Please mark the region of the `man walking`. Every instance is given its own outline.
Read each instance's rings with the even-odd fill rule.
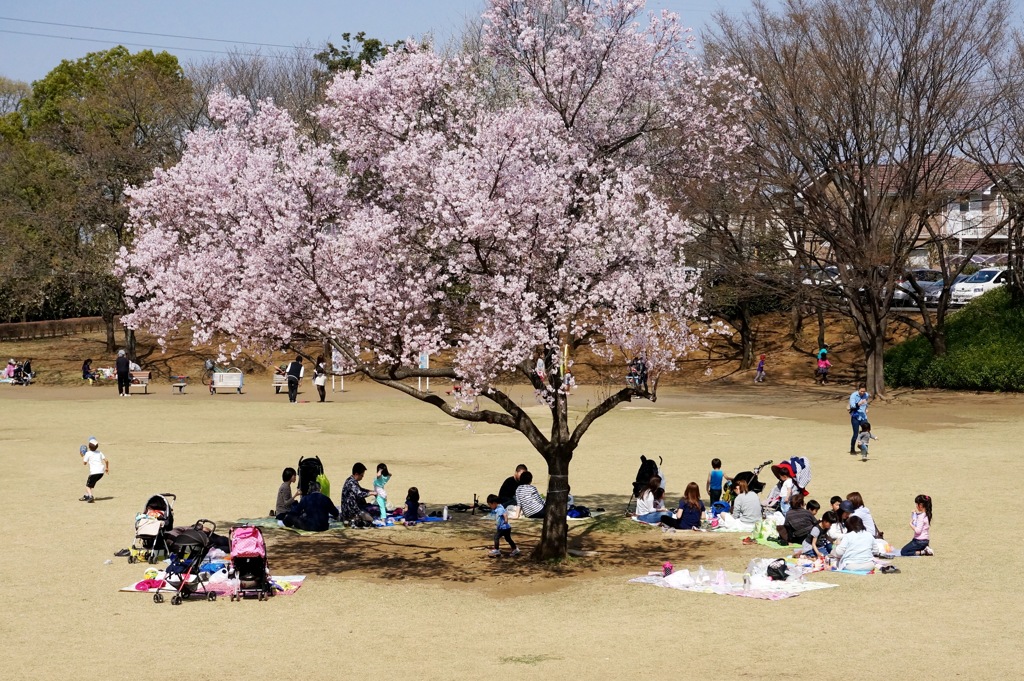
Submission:
[[[288,391],[289,401],[294,404],[297,400],[297,394],[299,381],[303,374],[302,357],[296,356],[295,360],[288,365],[286,372],[288,384]]]
[[[850,454],[856,454],[857,438],[860,431],[861,424],[867,421],[867,411],[870,395],[862,383],[850,396],[848,406],[853,434],[850,443]]]

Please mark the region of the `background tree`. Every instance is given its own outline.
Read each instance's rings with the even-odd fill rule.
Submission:
[[[210,111],[223,127],[193,134],[183,160],[134,193],[133,219],[140,236],[119,262],[126,288],[137,305],[125,321],[165,335],[184,322],[192,323],[197,343],[224,332],[238,345],[274,348],[300,334],[330,341],[358,372],[460,419],[506,426],[522,433],[548,464],[547,509],[537,559],[564,557],[569,463],[593,421],[634,396],[656,398],[657,381],[700,338],[690,329],[700,301],[683,263],[688,229],[656,193],[648,162],[656,154],[674,153],[671,166],[693,178],[708,177],[745,142],[735,118],[744,106],[747,83],[730,69],[705,69],[693,58],[675,17],[662,15],[640,30],[641,3],[527,0],[493,0],[485,19],[485,57],[517,79],[517,97],[494,100],[478,78],[479,66],[417,49],[392,53],[360,74],[341,72],[329,89],[321,122],[332,132],[329,146],[310,144],[287,113],[266,103],[253,115],[247,102],[215,96]],[[551,360],[543,377],[533,370],[537,355],[553,357],[585,347],[600,355],[645,355],[651,378],[649,387],[623,388],[570,420],[567,368]],[[499,387],[516,375],[530,381],[547,417],[536,419]],[[418,390],[406,380],[420,376],[452,379],[458,386],[451,399]],[[418,369],[423,351],[445,359],[436,368]],[[678,130],[680,143],[667,149],[656,137]]]
[[[132,242],[124,189],[150,179],[153,169],[178,159],[181,121],[177,115],[191,97],[190,87],[173,55],[145,50],[134,54],[119,46],[106,51],[92,53],[76,61],[64,61],[42,79],[33,83],[31,96],[22,103],[24,136],[61,154],[69,170],[69,187],[74,190],[74,208],[60,225],[67,235],[58,242],[71,245],[62,255],[63,267],[74,275],[90,300],[98,305],[107,324],[107,351],[115,350],[114,319],[125,309],[119,283],[109,272],[118,248]],[[134,358],[134,332],[126,330],[125,345]]]
[[[955,155],[978,121],[980,102],[972,99],[983,91],[974,78],[986,69],[986,55],[1001,42],[1008,12],[1003,0],[916,0],[898,3],[891,0],[787,0],[777,14],[760,3],[742,21],[720,16],[718,33],[709,40],[709,51],[744,69],[761,83],[750,128],[770,183],[795,198],[800,210],[794,217],[815,237],[801,257],[812,263],[837,265],[845,297],[844,309],[854,324],[865,356],[867,388],[876,395],[884,394],[884,352],[893,292],[931,217],[944,206],[949,179],[957,170]],[[833,263],[823,260],[825,252],[835,257]]]

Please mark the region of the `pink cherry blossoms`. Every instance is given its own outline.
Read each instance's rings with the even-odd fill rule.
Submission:
[[[190,135],[183,160],[131,194],[137,242],[119,258],[118,269],[134,307],[124,322],[166,335],[181,324],[191,324],[198,343],[220,332],[240,347],[272,348],[299,333],[328,340],[345,355],[351,367],[461,418],[499,423],[522,431],[549,462],[552,533],[564,525],[564,481],[570,456],[592,421],[638,391],[626,388],[592,409],[570,434],[565,394],[533,372],[533,361],[541,352],[586,345],[601,356],[644,356],[653,382],[701,339],[696,327],[700,297],[683,255],[690,233],[658,190],[672,172],[693,180],[711,176],[746,143],[739,125],[752,85],[729,69],[706,68],[693,56],[687,34],[669,14],[643,19],[641,1],[491,0],[479,54],[446,58],[412,45],[361,71],[338,75],[317,115],[331,136],[324,145],[311,142],[285,112],[266,103],[253,112],[245,102],[215,95],[209,108],[217,127]],[[543,435],[526,413],[494,385],[511,371],[528,378],[553,411],[553,429]],[[485,395],[502,411],[479,410],[420,392],[401,381],[421,374],[459,380],[464,398]],[[444,357],[438,368],[418,370],[418,357],[424,352]]]

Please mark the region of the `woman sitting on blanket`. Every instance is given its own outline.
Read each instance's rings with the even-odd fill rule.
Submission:
[[[747,479],[734,480],[733,486],[735,493],[731,513],[721,513],[717,516],[721,528],[732,531],[751,531],[756,523],[762,519],[762,508],[758,495],[749,489]]]
[[[855,515],[851,515],[846,522],[847,532],[836,546],[834,552],[840,558],[837,568],[838,570],[861,571],[869,571],[874,569],[873,553],[874,539],[873,534],[867,531],[861,518]]]
[[[864,500],[859,492],[852,492],[847,495],[847,499],[853,506],[852,516],[860,518],[864,526],[872,537],[882,538],[882,534],[878,529],[869,509],[864,504]]]
[[[634,519],[641,522],[656,524],[660,522],[662,518],[671,516],[665,509],[663,501],[658,499],[660,489],[660,495],[663,499],[664,491],[661,487],[662,479],[658,476],[652,476],[647,487],[643,489],[637,499]]]
[[[705,517],[705,507],[700,497],[700,491],[697,483],[691,482],[687,486],[678,508],[674,515],[662,517],[661,523],[671,528],[684,530],[699,529],[702,521]]]

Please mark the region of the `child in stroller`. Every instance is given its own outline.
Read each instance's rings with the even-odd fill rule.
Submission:
[[[167,587],[158,587],[153,597],[154,603],[161,603],[165,600],[161,590],[175,591],[170,601],[172,605],[180,605],[182,601],[190,598],[195,593],[202,592],[209,601],[216,601],[216,593],[207,589],[205,581],[199,579],[199,568],[212,546],[211,538],[217,526],[211,520],[201,519],[191,529],[175,529],[167,534],[169,556],[170,562],[165,571],[164,578]]]
[[[274,593],[270,578],[270,573],[266,553],[266,546],[260,528],[249,525],[232,528],[230,532],[230,550],[232,567],[229,573],[229,579],[237,580],[237,585],[230,597],[233,602],[248,597],[255,597],[262,601]]]
[[[173,528],[173,503],[177,496],[171,493],[162,493],[151,497],[147,502],[143,511],[136,516],[135,525],[135,539],[129,551],[128,562],[132,563],[145,561],[154,564],[168,551],[165,533]]]

